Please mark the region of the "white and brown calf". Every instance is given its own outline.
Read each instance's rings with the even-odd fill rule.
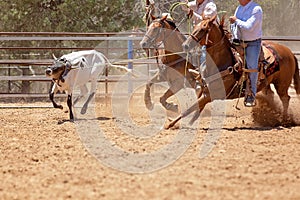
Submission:
[[[54,95],[59,91],[65,91],[68,96],[67,100],[67,104],[69,109],[69,113],[70,121],[74,121],[74,115],[72,109],[73,104],[72,101],[72,95],[74,88],[78,86],[80,89],[80,95],[74,100],[74,104],[81,98],[88,93],[89,95],[81,110],[81,114],[85,114],[89,103],[94,96],[96,91],[97,80],[100,74],[102,74],[106,66],[114,66],[109,63],[107,58],[101,53],[95,50],[88,50],[86,51],[79,51],[64,55],[59,58],[55,58],[54,65],[47,68],[46,71],[46,76],[51,77],[54,83],[49,93],[50,100],[53,104],[54,108],[58,108],[62,109],[64,106],[57,104],[54,100]],[[64,76],[62,81],[62,76],[68,66],[71,70]],[[86,83],[91,82],[91,88],[89,92]],[[127,70],[124,66],[116,66],[118,67]]]

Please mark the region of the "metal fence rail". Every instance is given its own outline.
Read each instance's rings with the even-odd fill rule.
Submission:
[[[21,56],[17,59],[4,59],[4,55],[0,61],[0,69],[7,70],[7,73],[0,75],[0,83],[5,86],[6,82],[9,88],[5,91],[0,91],[0,98],[15,97],[42,97],[48,94],[21,94],[12,92],[10,88],[12,84],[16,83],[20,84],[27,83],[41,82],[41,84],[50,83],[51,80],[43,74],[38,74],[34,76],[28,75],[16,75],[11,73],[15,68],[26,69],[26,67],[33,67],[36,69],[41,69],[45,68],[53,63],[53,59],[47,59],[38,56],[42,53],[45,58],[45,53],[40,52],[47,52],[48,58],[54,52],[59,55],[58,51],[68,52],[72,51],[96,49],[104,53],[113,64],[124,65],[128,65],[129,61],[127,59],[115,58],[114,54],[124,52],[125,56],[128,52],[138,49],[137,45],[131,47],[136,49],[130,49],[126,46],[127,42],[136,43],[140,41],[143,34],[142,32],[102,33],[84,33],[62,32],[0,32],[0,40],[3,44],[0,48],[0,52],[8,57],[10,55],[22,55],[24,51],[26,56]],[[103,77],[99,77],[98,81],[105,84],[105,93],[108,93],[108,84],[118,81],[121,76],[111,75],[106,71]],[[155,61],[144,58],[134,61],[134,65],[145,65],[148,67]],[[122,46],[112,44],[115,42],[123,42]],[[27,56],[31,58],[29,59],[22,59]],[[92,46],[86,46],[86,44],[92,44]],[[77,45],[69,45],[73,43]],[[100,41],[102,45],[98,45]],[[142,81],[140,80],[134,79],[137,81]]]
[[[72,51],[94,49],[100,50],[102,52],[110,59],[114,59],[114,61],[121,65],[126,65],[133,60],[126,60],[116,59],[110,56],[109,51],[115,51],[127,53],[134,50],[136,50],[140,47],[134,46],[132,50],[125,47],[113,46],[110,42],[117,41],[123,41],[139,42],[144,34],[145,33],[139,32],[109,33],[86,33],[52,32],[0,32],[0,41],[5,42],[11,45],[2,45],[0,48],[1,52],[5,52],[8,54],[14,54],[14,52],[22,53],[22,51],[31,52],[50,51],[61,50]],[[51,65],[53,61],[52,59],[38,59],[37,55],[35,59],[4,59],[0,60],[0,69],[7,69],[18,66],[29,67],[29,66],[44,67]],[[26,82],[50,82],[51,80],[43,75],[29,76],[31,75],[22,76],[4,75],[0,75],[0,81],[9,82],[19,81]],[[59,42],[64,41],[68,42],[73,41],[81,42],[88,41],[94,42],[103,41],[105,45],[93,47],[81,46],[63,46],[58,45],[54,46],[42,46],[37,43],[42,41],[54,42],[57,41]],[[269,40],[277,42],[300,42],[300,36],[267,36],[262,38],[265,40]],[[0,98],[21,97],[28,97],[32,98],[37,97],[47,96],[47,94],[29,94],[11,93],[0,91]],[[105,93],[108,93],[108,83],[119,81],[120,76],[113,75],[109,75],[106,73],[104,77],[99,78],[99,82],[105,83]],[[157,60],[144,58],[133,61],[133,65],[155,65]],[[13,43],[18,43],[23,41],[28,43],[33,40],[35,45],[23,46],[17,46]],[[300,51],[292,51],[296,56],[300,55]],[[149,52],[147,54],[149,57]]]

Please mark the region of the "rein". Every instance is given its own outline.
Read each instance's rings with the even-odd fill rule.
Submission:
[[[164,24],[161,23],[162,25],[159,30],[155,36],[156,37],[149,37],[151,36],[147,35],[147,33],[143,36],[147,37],[150,41],[150,43],[154,48],[158,49],[163,43],[163,41],[158,45],[156,45],[155,41],[157,38],[161,33],[163,28],[164,28]]]
[[[224,40],[226,36],[224,35],[219,41],[215,43],[211,46],[207,47],[207,49],[210,49],[214,47],[215,48],[218,46],[222,45],[224,42]]]

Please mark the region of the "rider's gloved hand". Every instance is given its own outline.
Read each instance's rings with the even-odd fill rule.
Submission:
[[[192,18],[193,14],[193,10],[189,8],[188,10],[187,17],[188,19]]]

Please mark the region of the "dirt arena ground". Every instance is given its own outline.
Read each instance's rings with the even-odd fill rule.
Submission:
[[[189,146],[182,156],[163,168],[144,173],[130,173],[110,167],[102,162],[86,148],[79,133],[83,131],[77,126],[85,120],[78,120],[74,123],[68,122],[68,113],[51,108],[38,108],[40,106],[51,106],[51,103],[37,103],[1,104],[0,127],[0,199],[150,199],[279,199],[300,199],[300,124],[299,98],[292,97],[290,111],[293,115],[293,122],[287,126],[280,125],[279,116],[268,110],[263,110],[263,104],[255,110],[244,108],[241,100],[239,104],[240,110],[235,110],[236,101],[226,101],[226,113],[219,137],[214,143],[212,151],[204,158],[199,157],[200,149],[210,129],[210,108],[205,109],[195,135]],[[172,141],[180,129],[186,128],[182,125],[173,130],[163,130],[159,133],[149,138],[139,139],[135,136],[124,134],[117,124],[117,119],[112,115],[111,102],[97,99],[95,104],[96,110],[96,116],[93,120],[105,133],[107,138],[113,141],[114,145],[134,154],[153,152]],[[131,101],[129,111],[136,125],[141,126],[149,124],[149,116],[144,106],[142,98],[137,98]],[[37,108],[12,108],[4,109],[4,106],[17,106],[37,106]],[[150,163],[141,163],[141,168],[146,167]],[[79,119],[84,117],[76,112]]]

